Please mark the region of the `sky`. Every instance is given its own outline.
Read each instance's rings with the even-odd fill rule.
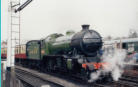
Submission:
[[[91,29],[93,29],[100,33],[102,37],[105,37],[110,35],[113,37],[117,37],[128,36],[129,30],[130,29],[134,29],[138,30],[138,0],[33,0],[28,6],[21,11],[21,39],[24,40],[28,40],[44,38],[48,35],[54,33],[61,33],[66,34],[64,33],[68,30],[73,30],[77,32],[78,32],[82,29],[81,26],[83,24],[89,24]],[[2,22],[1,37],[2,41],[7,39],[8,23],[8,0],[3,0],[1,1],[2,9]],[[21,0],[23,2],[27,0]]]

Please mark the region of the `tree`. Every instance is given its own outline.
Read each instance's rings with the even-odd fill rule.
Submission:
[[[108,35],[110,36],[105,37],[104,40],[109,40],[113,39],[112,36]]]
[[[130,29],[129,32],[129,38],[137,38],[138,36],[138,32],[136,30],[132,29]]]

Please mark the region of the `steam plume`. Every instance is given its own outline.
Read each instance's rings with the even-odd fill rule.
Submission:
[[[111,73],[111,75],[113,79],[113,80],[118,81],[118,80],[121,76],[123,73],[125,65],[125,63],[129,63],[132,62],[130,63],[134,62],[132,60],[126,61],[125,62],[126,56],[126,50],[120,49],[115,49],[113,50],[114,49],[106,51],[105,51],[102,57],[102,62],[106,63],[108,63],[103,66],[104,68],[105,69],[101,69],[96,72],[91,73],[90,77],[92,78],[88,81],[91,82],[92,82],[100,78],[101,73],[102,74],[107,75],[105,74]]]

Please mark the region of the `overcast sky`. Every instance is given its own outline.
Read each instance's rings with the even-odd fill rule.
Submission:
[[[138,29],[138,0],[33,0],[33,2],[29,4],[26,8],[21,11],[21,39],[36,39],[43,38],[50,34],[55,33],[64,33],[68,30],[72,30],[79,31],[81,30],[81,25],[84,24],[91,24],[90,29],[94,29],[100,33],[102,37],[104,37],[110,35],[114,37],[127,36],[129,31],[129,29]],[[6,40],[7,38],[7,29],[8,24],[7,23],[8,19],[7,14],[8,14],[7,10],[8,4],[7,5],[8,0],[2,0],[2,31],[1,29],[2,40]],[[20,1],[24,1],[26,0],[22,0]]]

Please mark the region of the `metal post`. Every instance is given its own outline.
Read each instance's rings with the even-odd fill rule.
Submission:
[[[4,77],[6,76],[5,73],[6,75],[5,69],[6,71],[5,65],[6,67],[6,63],[5,60],[2,60],[1,63],[1,81],[2,85],[0,86],[5,87],[5,82],[6,78]]]
[[[10,14],[11,6],[10,7],[11,4],[9,4],[9,10],[8,19],[8,35],[7,48],[7,65],[6,63],[7,67],[7,68],[11,66],[10,64],[11,58],[10,60],[11,56],[11,22],[10,24],[11,20],[11,16],[10,18],[11,12]],[[9,3],[10,3],[10,0],[9,1]]]
[[[21,27],[20,18],[21,20],[20,11],[19,13],[19,53],[21,53],[21,49],[20,42],[20,36],[21,28],[20,25]],[[20,0],[19,1],[20,3]]]
[[[8,19],[10,19],[8,20],[7,64],[6,64],[7,65],[7,68],[6,68],[6,87],[10,87],[10,73],[9,73],[11,69],[11,38],[13,38],[11,37],[11,18],[10,15],[11,15],[10,10],[11,10],[11,3],[10,3],[10,0],[9,0],[8,4],[9,4],[9,14],[8,14]],[[10,4],[9,4],[10,3]]]
[[[11,68],[9,67],[7,67],[6,74],[6,87],[12,87],[10,85],[11,79],[11,75],[10,74]]]
[[[3,78],[5,77],[3,77],[4,71],[3,72],[4,68],[4,64],[2,62],[1,65],[1,86],[4,87],[4,83],[5,85],[4,80]]]
[[[26,7],[32,0],[29,0],[25,2],[25,3],[20,6],[19,7],[20,3],[20,0],[8,0],[9,8],[9,14],[8,18],[9,16],[8,20],[9,19],[8,23],[9,21],[8,26],[8,42],[7,49],[8,47],[7,54],[7,66],[6,81],[6,87],[16,87],[15,76],[14,65],[15,67],[14,63],[15,65],[15,48],[16,46],[18,44],[19,47],[16,49],[19,49],[19,53],[21,53],[21,49],[19,48],[21,48],[20,43],[20,11]],[[18,23],[14,23],[13,19],[14,21],[14,19],[18,19]],[[14,26],[17,26],[18,28],[19,29],[15,29]],[[14,35],[17,33],[18,36]],[[18,9],[15,8],[18,6]],[[17,44],[16,45],[16,40],[17,42]],[[12,84],[9,83],[13,82],[12,83]]]
[[[16,32],[17,28],[16,30],[15,27],[12,26],[18,26],[19,26],[20,23],[19,17],[18,17],[20,14],[18,16],[13,14],[14,12],[14,10],[13,5],[15,8],[15,4],[16,4],[18,3],[13,3],[13,0],[8,0],[9,8],[8,14],[9,12],[8,16],[8,20],[9,18],[8,23],[8,42],[7,49],[8,47],[7,54],[7,63],[6,78],[6,87],[16,87],[16,81],[14,68],[15,60],[15,52],[16,38],[15,40],[13,39],[17,37],[18,42],[19,44],[20,40],[20,33],[18,35],[18,36],[14,34],[19,32],[20,32],[20,28],[21,27],[18,27],[18,32],[17,30]],[[14,19],[15,19],[19,20],[19,24],[15,25],[17,23],[14,23]],[[19,4],[19,0],[15,0],[18,1]]]

